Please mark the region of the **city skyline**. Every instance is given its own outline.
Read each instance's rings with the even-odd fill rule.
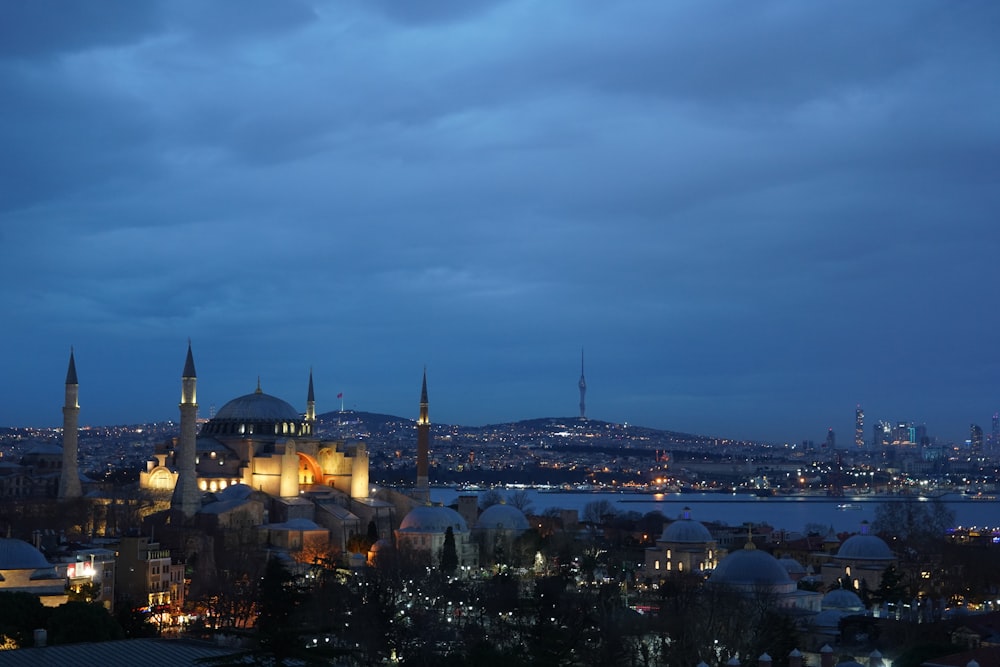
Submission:
[[[315,373],[318,411],[348,408],[416,417],[421,369],[427,367],[431,422],[475,425],[584,412],[582,349],[586,349],[586,417],[712,436],[778,442],[821,441],[832,427],[842,448],[853,444],[855,405],[864,406],[866,439],[877,419],[914,421],[946,441],[965,441],[974,422],[989,433],[1000,402],[1000,363],[993,352],[1000,316],[990,305],[1000,254],[996,176],[1000,8],[990,3],[844,3],[816,6],[789,2],[682,4],[635,1],[608,6],[526,2],[336,3],[257,0],[234,13],[225,6],[183,2],[59,5],[9,3],[0,10],[0,91],[8,102],[0,129],[1,310],[6,314],[0,368],[8,387],[0,425],[58,425],[70,346],[80,374],[80,425],[176,420],[180,371],[188,338],[198,361],[201,414],[257,386],[303,409],[310,367]]]

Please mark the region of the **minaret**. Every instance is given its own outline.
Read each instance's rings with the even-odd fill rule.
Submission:
[[[62,467],[59,481],[58,496],[60,500],[80,497],[82,492],[78,469],[78,425],[80,408],[78,402],[78,383],[73,350],[71,352],[65,386],[65,400],[63,410],[63,448]]]
[[[581,375],[578,384],[580,392],[580,419],[586,419],[585,410],[585,405],[586,383],[584,373],[584,353],[582,348],[581,350]]]
[[[426,368],[424,369],[420,403],[420,410],[417,422],[417,467],[416,496],[428,501],[430,497],[429,488],[429,454],[430,424],[428,410],[428,402]]]
[[[313,373],[310,367],[307,400],[307,407],[305,417],[306,426],[308,435],[313,435],[315,429],[314,427],[316,419],[315,406],[315,401],[313,381]]]
[[[176,463],[178,475],[171,501],[171,509],[179,510],[185,518],[191,518],[201,508],[201,492],[198,487],[196,468],[197,407],[196,396],[196,374],[190,341],[182,377],[182,395],[180,405],[180,435]]]

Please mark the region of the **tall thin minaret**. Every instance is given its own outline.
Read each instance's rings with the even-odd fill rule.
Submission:
[[[310,368],[308,388],[307,399],[307,407],[305,417],[307,431],[307,435],[313,435],[315,430],[316,413],[315,412],[315,399],[313,381],[313,375],[312,368]]]
[[[424,370],[420,402],[420,410],[417,422],[417,467],[416,496],[429,501],[430,496],[429,487],[429,453],[430,425],[428,409],[428,401],[426,371],[426,366]]]
[[[193,517],[201,507],[201,493],[198,487],[196,467],[197,410],[196,391],[196,374],[190,340],[182,378],[182,395],[180,405],[180,436],[176,461],[178,476],[171,500],[171,508],[180,511],[186,519]]]
[[[580,402],[579,406],[580,410],[580,419],[586,419],[585,409],[585,405],[586,383],[584,373],[584,352],[581,348],[581,375],[578,384],[580,392]]]
[[[73,348],[71,352],[65,386],[65,398],[63,410],[63,446],[62,467],[59,481],[58,496],[60,500],[80,497],[82,492],[78,468],[78,427],[80,407],[78,401],[78,383]]]

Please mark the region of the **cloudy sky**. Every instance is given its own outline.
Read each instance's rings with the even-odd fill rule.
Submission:
[[[352,408],[416,417],[422,369],[427,368],[433,422],[471,425],[578,413],[581,348],[586,355],[588,417],[718,436],[778,441],[821,440],[832,426],[841,445],[851,441],[856,403],[874,419],[912,420],[945,440],[964,440],[973,421],[988,429],[1000,402],[1000,186],[1000,4],[993,2],[786,2],[622,0],[224,1],[37,0],[0,3],[0,328],[1,425],[58,425],[70,346],[75,349],[85,425],[176,419],[186,345],[193,341],[202,414],[257,386],[304,409],[309,368],[313,368],[319,411]]]

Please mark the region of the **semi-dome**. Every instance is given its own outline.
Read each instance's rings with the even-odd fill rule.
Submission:
[[[743,589],[754,589],[765,587],[777,593],[794,591],[796,587],[785,568],[771,554],[752,548],[743,548],[729,553],[718,565],[708,580],[711,584]]]
[[[821,603],[821,608],[826,609],[857,611],[863,610],[864,606],[859,596],[847,589],[835,589],[823,596]]]
[[[454,533],[467,533],[469,529],[463,517],[453,509],[441,506],[418,506],[409,512],[403,519],[399,527],[399,532],[426,533],[445,533],[448,527],[451,527]]]
[[[47,569],[53,567],[39,550],[29,543],[19,539],[5,538],[0,538],[0,570]]]
[[[498,530],[518,532],[523,532],[529,529],[529,522],[521,510],[511,505],[501,504],[495,504],[484,510],[477,520],[476,528],[483,530]]]
[[[859,534],[848,538],[840,547],[836,555],[837,559],[864,560],[891,560],[895,557],[886,543],[880,538],[874,535],[866,534]]]
[[[259,391],[239,397],[229,401],[218,410],[213,420],[234,420],[248,422],[298,420],[300,416],[298,411],[284,400]]]

